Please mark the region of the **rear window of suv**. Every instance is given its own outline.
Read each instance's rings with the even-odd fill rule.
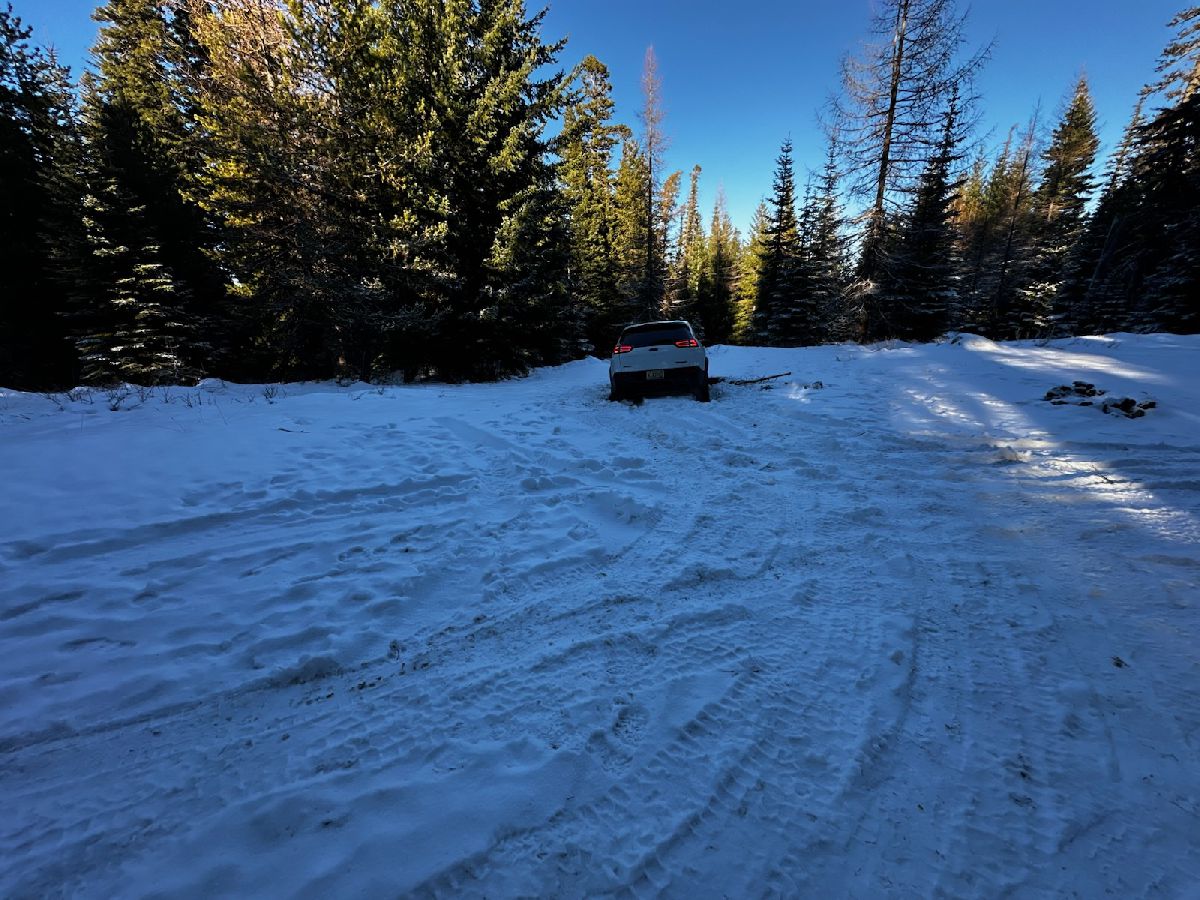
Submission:
[[[644,326],[627,330],[622,333],[620,343],[636,348],[661,345],[672,345],[679,341],[691,340],[693,336],[687,326],[680,325],[663,326]]]

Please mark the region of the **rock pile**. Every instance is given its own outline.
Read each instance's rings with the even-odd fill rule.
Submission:
[[[1105,397],[1108,393],[1093,384],[1081,381],[1075,381],[1070,385],[1063,385],[1053,388],[1046,393],[1043,399],[1054,405],[1071,404],[1081,406],[1093,406],[1098,404],[1096,398]],[[1122,415],[1128,418],[1139,418],[1145,415],[1147,410],[1155,408],[1158,404],[1153,400],[1138,401],[1129,397],[1116,399],[1106,399],[1099,403],[1102,412],[1112,414]]]

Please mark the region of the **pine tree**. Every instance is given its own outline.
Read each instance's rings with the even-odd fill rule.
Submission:
[[[691,173],[688,198],[681,210],[679,218],[678,243],[670,271],[667,315],[672,318],[688,319],[694,316],[699,292],[699,284],[703,271],[707,242],[699,210],[698,185],[701,166],[695,165]]]
[[[989,164],[986,154],[980,152],[965,178],[954,205],[954,217],[959,239],[959,256],[962,264],[958,307],[951,327],[978,333],[985,330],[990,302],[984,295],[983,280],[988,273],[987,259],[994,252],[996,235],[1002,220],[1004,200],[997,188],[1001,183],[1011,161],[1013,134],[1011,130],[996,160]]]
[[[1081,77],[1042,158],[1045,164],[1039,185],[1033,196],[1031,224],[1033,228],[1031,256],[1022,277],[1021,298],[1010,325],[1014,337],[1028,337],[1050,333],[1055,328],[1053,314],[1072,261],[1070,256],[1083,231],[1087,203],[1094,188],[1091,172],[1098,146],[1095,128],[1095,113],[1086,79]]]
[[[773,345],[795,345],[806,324],[798,305],[801,256],[799,225],[796,214],[796,201],[791,138],[783,143],[777,160],[764,249],[759,277],[753,327],[758,339]]]
[[[677,171],[666,176],[658,193],[657,201],[653,208],[654,215],[653,242],[655,260],[659,260],[656,277],[662,286],[660,303],[647,311],[647,316],[655,318],[666,318],[672,316],[671,297],[669,291],[672,268],[677,268],[682,245],[681,240],[683,209],[679,203],[683,172]]]
[[[646,158],[636,140],[631,137],[624,141],[616,178],[614,239],[619,275],[618,285],[619,303],[616,320],[624,325],[656,317],[646,306],[646,299],[652,290],[646,283],[648,251],[655,244],[655,220],[645,202],[646,193],[650,190],[649,169]]]
[[[1200,170],[1197,97],[1200,92],[1200,7],[1193,7],[1177,15],[1170,24],[1178,32],[1160,57],[1158,81],[1144,88],[1124,136],[1111,161],[1100,201],[1080,242],[1074,276],[1069,286],[1075,324],[1089,330],[1158,330],[1193,331],[1200,327],[1200,280],[1196,247],[1200,245],[1200,227],[1195,210],[1200,203]]]
[[[77,381],[77,361],[67,330],[68,296],[57,276],[65,262],[61,251],[78,227],[79,210],[66,179],[72,174],[78,151],[76,112],[67,71],[48,53],[30,44],[31,33],[9,9],[0,9],[0,384],[25,390],[70,387]]]
[[[561,45],[541,40],[542,15],[527,16],[521,0],[477,4],[463,0],[333,0],[319,5],[292,0],[279,27],[258,12],[268,0],[235,0],[224,12],[244,28],[214,27],[207,32],[213,59],[232,73],[233,93],[213,96],[204,104],[213,153],[205,196],[228,227],[227,253],[248,307],[262,309],[277,367],[286,372],[334,372],[364,377],[400,370],[410,379],[431,372],[447,378],[491,378],[522,371],[530,364],[572,352],[581,333],[567,298],[569,211],[562,203],[545,125],[561,113],[567,98],[567,77],[551,69]],[[542,326],[557,323],[553,338]]]
[[[1016,149],[1008,142],[992,170],[985,197],[986,226],[973,253],[973,273],[964,303],[974,321],[986,335],[995,339],[1005,339],[1015,336],[1014,322],[1018,315],[1021,280],[1029,255],[1033,216],[1032,206],[1037,118],[1035,114]]]
[[[646,320],[662,315],[666,299],[668,230],[674,211],[674,201],[670,201],[670,195],[678,192],[678,182],[672,187],[663,176],[663,156],[667,147],[667,139],[663,130],[664,110],[662,104],[662,87],[653,46],[646,51],[642,81],[644,102],[641,114],[642,131],[640,147],[646,171],[644,202],[645,220],[652,224],[644,236],[644,275],[641,282],[641,304]]]
[[[807,292],[813,326],[808,343],[847,340],[861,332],[861,324],[857,319],[857,311],[847,307],[846,300],[848,269],[844,217],[839,198],[840,171],[838,166],[840,136],[835,132],[830,136],[825,161],[812,201],[812,233],[808,251],[810,271]]]
[[[807,181],[797,220],[798,239],[792,286],[791,300],[787,305],[789,317],[779,341],[784,344],[795,346],[819,343],[825,338],[827,332],[826,311],[817,295],[821,274],[815,254],[820,207],[814,179],[810,177]]]
[[[570,290],[568,275],[570,268],[569,215],[563,194],[557,189],[553,164],[543,161],[544,170],[515,202],[499,226],[489,264],[491,275],[489,294],[493,304],[482,315],[495,317],[489,337],[498,344],[489,348],[482,366],[474,367],[469,373],[472,378],[496,378],[523,373],[536,365],[556,365],[581,355],[579,345],[584,323],[575,318],[576,307],[569,302]]]
[[[740,252],[736,274],[734,323],[732,338],[738,344],[751,344],[765,342],[765,335],[760,335],[755,328],[759,286],[762,272],[762,262],[766,255],[767,235],[770,218],[766,200],[761,200],[756,208],[749,235]]]
[[[741,253],[740,240],[727,212],[724,191],[719,189],[715,200],[704,254],[700,262],[701,271],[698,281],[695,320],[708,344],[724,344],[731,340],[735,324],[735,294],[738,272],[738,263]]]
[[[943,131],[937,152],[927,163],[887,264],[884,291],[887,298],[886,336],[918,341],[931,341],[946,330],[951,310],[957,305],[957,282],[956,237],[951,217],[951,207],[956,189],[952,168],[957,159],[957,148],[960,141],[957,96],[952,94],[948,108],[943,114]]]
[[[1126,288],[1132,254],[1126,248],[1130,219],[1137,202],[1130,180],[1136,136],[1144,120],[1142,112],[1146,96],[1144,91],[1139,97],[1121,140],[1111,157],[1103,180],[1104,186],[1096,209],[1089,218],[1077,245],[1071,274],[1064,285],[1063,307],[1067,310],[1068,327],[1076,333],[1101,333],[1125,325],[1128,310]]]
[[[442,171],[448,172],[451,216],[447,219],[449,257],[459,275],[458,290],[449,294],[452,322],[438,366],[441,372],[477,378],[522,372],[539,358],[525,351],[522,333],[539,309],[550,310],[566,303],[565,293],[552,293],[514,308],[495,301],[506,296],[520,296],[519,285],[562,285],[564,259],[557,254],[517,254],[518,267],[498,266],[495,261],[510,252],[510,241],[522,233],[509,222],[526,222],[541,228],[544,238],[557,227],[545,208],[557,174],[550,162],[546,125],[560,114],[567,92],[565,75],[550,71],[564,43],[544,44],[539,31],[546,12],[527,17],[524,0],[497,0],[479,5],[466,14],[467,29],[453,44],[463,56],[453,84],[454,120],[441,137],[455,152]],[[494,349],[481,361],[459,334],[478,323]],[[442,26],[455,33],[460,26],[447,14]],[[426,0],[440,10],[441,0]],[[465,91],[460,79],[467,75]],[[538,293],[548,288],[532,287]]]
[[[188,17],[161,0],[109,0],[95,15],[103,26],[92,53],[97,76],[84,78],[84,127],[88,151],[83,163],[90,192],[86,200],[85,222],[93,256],[90,277],[99,293],[84,321],[80,342],[85,378],[101,381],[121,379],[152,383],[193,378],[204,372],[212,357],[213,318],[223,292],[222,278],[203,251],[213,243],[210,228],[200,209],[187,198],[187,181],[196,157],[192,148],[194,130],[190,106],[182,89],[184,70],[195,61]]]
[[[1132,248],[1145,294],[1139,299],[1142,312],[1136,325],[1189,334],[1200,329],[1200,6],[1194,6],[1178,14],[1170,24],[1178,33],[1163,52],[1158,68],[1161,78],[1153,87],[1165,103],[1137,129],[1136,150],[1131,176],[1138,198]],[[1139,284],[1135,278],[1130,288],[1135,292]]]
[[[228,306],[234,324],[233,359],[224,360],[223,373],[243,379],[326,378],[336,374],[338,357],[345,355],[333,323],[333,306],[354,281],[341,275],[334,256],[341,248],[356,244],[338,225],[351,192],[335,185],[327,159],[333,155],[330,136],[337,133],[328,73],[321,70],[322,49],[330,52],[314,18],[297,19],[295,7],[281,11],[275,0],[225,0],[213,5],[197,0],[192,5],[194,27],[209,61],[212,76],[198,83],[200,132],[206,163],[193,177],[193,191],[206,212],[220,223],[220,263],[233,275]]]
[[[563,131],[559,141],[560,167],[565,202],[569,206],[571,260],[571,294],[582,308],[586,339],[596,352],[607,354],[609,341],[626,317],[618,301],[619,268],[615,245],[615,173],[612,168],[615,149],[621,139],[628,137],[628,128],[611,124],[613,109],[608,70],[598,59],[588,55],[577,68],[578,92],[565,112]]]
[[[871,28],[876,39],[859,58],[848,58],[843,65],[843,91],[835,105],[852,195],[867,201],[858,276],[867,282],[877,276],[893,223],[889,221],[906,203],[937,143],[939,116],[953,89],[967,97],[967,85],[988,54],[987,48],[959,62],[964,39],[965,16],[956,15],[954,0],[883,0],[873,18]],[[859,294],[868,300],[875,292],[868,286],[862,286]]]

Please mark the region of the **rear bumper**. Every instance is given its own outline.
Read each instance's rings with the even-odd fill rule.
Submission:
[[[662,379],[648,379],[646,371],[626,372],[615,372],[610,375],[613,387],[623,391],[635,391],[641,393],[665,393],[695,390],[707,376],[703,369],[696,366],[662,369]]]

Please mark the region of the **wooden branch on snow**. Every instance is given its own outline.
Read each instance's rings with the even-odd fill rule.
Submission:
[[[786,372],[754,379],[732,379],[727,382],[733,385],[749,385],[756,384],[792,375],[792,372]]]

